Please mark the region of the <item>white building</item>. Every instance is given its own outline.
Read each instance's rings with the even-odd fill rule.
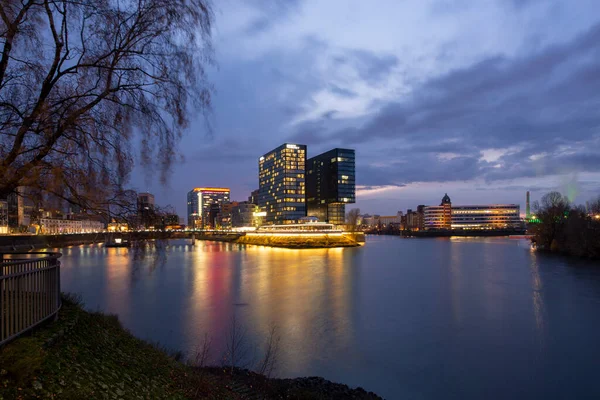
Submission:
[[[40,233],[45,234],[62,234],[85,233],[101,232],[104,228],[104,224],[98,221],[88,220],[76,220],[52,218],[42,218],[40,221]]]

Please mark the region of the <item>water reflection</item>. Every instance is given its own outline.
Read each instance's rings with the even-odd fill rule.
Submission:
[[[253,334],[251,338],[255,347],[261,345],[271,327],[275,325],[282,338],[281,345],[289,350],[282,354],[281,363],[301,369],[307,361],[324,347],[347,348],[350,344],[350,336],[352,329],[349,309],[354,285],[349,280],[353,276],[344,270],[351,265],[344,265],[343,251],[339,249],[309,250],[291,250],[251,246],[243,247],[215,243],[204,245],[201,251],[194,252],[190,278],[194,282],[189,299],[190,317],[183,321],[188,343],[198,340],[198,334],[206,330],[213,332],[227,332],[233,314],[245,325],[251,327]],[[225,346],[223,335],[218,335],[212,339],[216,355],[220,354]]]
[[[247,329],[248,347],[260,349],[271,326],[276,325],[281,335],[279,377],[317,375],[375,391],[387,398],[445,398],[476,399],[489,397],[490,387],[498,398],[549,397],[580,398],[600,393],[594,384],[595,362],[600,356],[596,333],[600,330],[600,271],[583,262],[577,269],[565,260],[540,256],[514,241],[504,239],[414,240],[388,237],[372,239],[366,246],[355,249],[291,250],[197,241],[195,246],[179,242],[156,243],[136,254],[136,249],[106,249],[98,246],[63,248],[62,277],[63,290],[81,294],[89,308],[118,314],[123,324],[137,336],[159,342],[168,347],[190,352],[200,345],[206,332],[213,338],[212,360],[218,359],[225,347],[224,338],[233,316]]]
[[[532,250],[531,253],[531,261],[532,291],[532,299],[537,331],[537,336],[539,343],[539,347],[540,351],[543,351],[545,343],[545,339],[547,334],[545,330],[545,312],[544,303],[542,295],[543,287],[539,271],[539,267],[536,252]]]

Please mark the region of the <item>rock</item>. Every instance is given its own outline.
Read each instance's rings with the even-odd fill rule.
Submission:
[[[32,384],[33,388],[36,390],[42,390],[43,388],[42,384],[39,381],[35,380],[34,380]]]

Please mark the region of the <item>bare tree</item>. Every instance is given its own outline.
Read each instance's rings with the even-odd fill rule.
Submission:
[[[205,66],[213,61],[210,37],[213,14],[208,0],[0,0],[0,197],[4,197],[20,186],[43,189],[71,203],[106,211],[111,204],[125,207],[131,196],[124,187],[134,162],[134,134],[139,134],[144,165],[157,164],[163,182],[177,154],[175,146],[194,111],[206,111],[210,108],[211,88],[206,80]]]
[[[206,366],[209,359],[212,341],[212,340],[208,334],[209,333],[205,333],[202,344],[196,351],[194,357],[193,366],[201,368]]]
[[[258,373],[270,378],[277,365],[279,353],[279,344],[281,338],[277,331],[276,325],[272,326],[267,339],[265,348],[265,352],[263,357],[257,369]]]
[[[534,201],[533,208],[534,212],[540,221],[540,223],[531,227],[537,243],[544,248],[551,249],[555,248],[562,239],[563,229],[568,214],[572,207],[567,197],[558,192],[550,192],[543,196],[540,203]]]
[[[249,348],[246,337],[246,329],[238,323],[235,313],[231,320],[229,332],[227,333],[226,342],[226,349],[223,358],[223,366],[229,366],[232,373],[236,367],[242,368],[247,367],[247,360],[249,352]]]
[[[360,209],[358,208],[353,208],[347,213],[346,218],[347,228],[350,232],[354,232],[357,230],[360,217]]]
[[[593,216],[600,215],[600,196],[598,196],[598,197],[588,202],[588,213],[592,214]]]

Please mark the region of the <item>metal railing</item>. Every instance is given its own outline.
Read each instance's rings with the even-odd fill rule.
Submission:
[[[28,253],[8,253],[0,254],[0,346],[14,339],[23,333],[57,314],[61,306],[60,287],[60,253],[42,252],[32,252]]]

